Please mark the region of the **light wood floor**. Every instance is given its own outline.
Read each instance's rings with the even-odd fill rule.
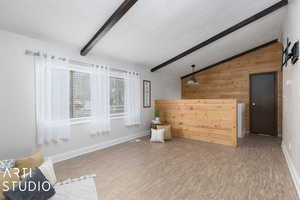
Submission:
[[[241,141],[238,148],[234,148],[208,143],[177,138],[164,144],[153,143],[149,143],[148,138],[143,138],[143,141],[138,143],[132,142],[119,145],[103,150],[95,152],[56,164],[55,169],[59,180],[63,180],[71,177],[75,178],[79,176],[93,173],[97,174],[96,182],[99,198],[99,200],[297,200],[296,191],[294,187],[285,161],[280,146],[281,141],[277,138],[258,136],[251,136]]]

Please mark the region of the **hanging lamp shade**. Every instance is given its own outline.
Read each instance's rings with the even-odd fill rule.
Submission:
[[[192,72],[193,74],[190,80],[187,81],[187,84],[190,85],[199,85],[200,84],[198,80],[196,78],[194,73],[195,71],[195,65],[190,66],[192,67]]]

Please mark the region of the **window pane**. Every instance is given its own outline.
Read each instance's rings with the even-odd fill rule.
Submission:
[[[124,79],[120,78],[111,77],[110,80],[110,113],[113,114],[120,114],[124,113]]]
[[[71,71],[71,118],[76,118],[87,117],[91,116],[91,99],[90,78],[90,74],[86,73]]]

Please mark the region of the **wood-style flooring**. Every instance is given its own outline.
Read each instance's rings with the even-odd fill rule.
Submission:
[[[55,165],[58,180],[77,177],[88,174],[97,174],[96,182],[99,200],[298,200],[297,195],[280,146],[281,140],[277,138],[260,136],[249,136],[239,142],[238,148],[178,138],[164,144],[158,143],[150,143],[148,138],[143,138],[141,142],[128,142],[62,162]]]

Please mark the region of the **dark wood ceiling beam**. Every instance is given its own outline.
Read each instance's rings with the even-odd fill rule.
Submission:
[[[275,4],[256,14],[248,18],[229,28],[223,31],[203,42],[191,48],[161,64],[151,69],[151,72],[154,72],[178,60],[202,48],[226,36],[233,32],[234,32],[244,27],[249,24],[254,22],[271,13],[287,5],[288,4],[288,0],[281,0],[281,1]]]
[[[101,38],[103,38],[106,33],[109,32],[112,27],[125,15],[128,11],[138,0],[125,0],[113,14],[104,24],[96,33],[88,43],[84,46],[80,52],[81,55],[84,56],[88,54],[90,50],[94,47]]]
[[[205,67],[192,73],[186,75],[181,77],[181,79],[183,79],[198,73],[209,69],[217,66],[221,64],[229,61],[242,56],[246,54],[250,53],[259,49],[266,47],[270,45],[278,42],[278,39],[276,39],[271,41],[256,47],[246,51],[233,56],[216,63],[213,64]]]

